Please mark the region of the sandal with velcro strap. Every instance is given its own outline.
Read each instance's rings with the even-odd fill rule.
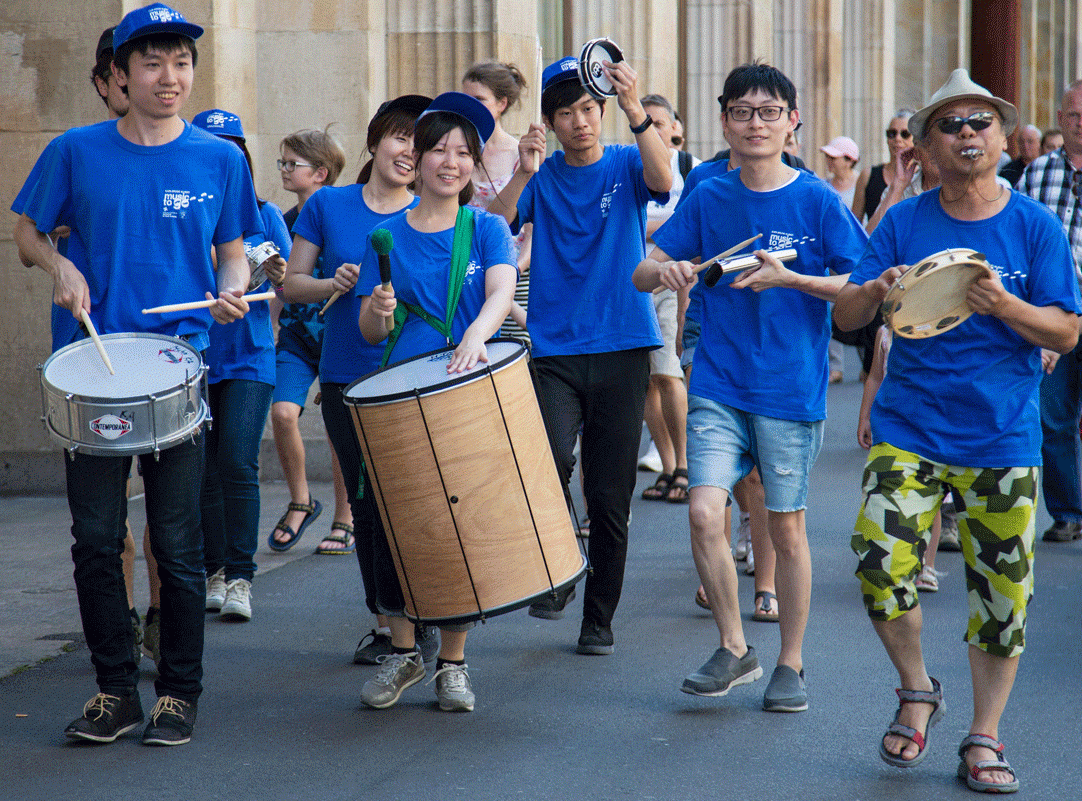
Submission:
[[[941,684],[934,678],[930,678],[933,687],[933,691],[923,691],[900,688],[895,689],[899,699],[899,705],[892,722],[880,740],[879,753],[884,762],[898,768],[911,768],[923,761],[927,754],[926,748],[928,733],[934,725],[938,723],[945,711],[945,704]],[[934,708],[922,733],[897,721],[906,703],[921,703],[932,704]],[[917,745],[919,750],[917,755],[910,759],[903,757],[900,752],[896,754],[887,750],[884,744],[885,736],[895,735],[907,738]]]
[[[268,539],[268,545],[272,551],[285,552],[292,548],[299,540],[308,526],[318,517],[322,510],[321,502],[310,497],[309,504],[290,502],[285,513],[280,519]],[[286,522],[290,512],[301,512],[306,514],[296,532]],[[287,534],[289,538],[283,542],[275,539],[274,532],[279,530]]]
[[[960,762],[958,768],[958,777],[965,782],[968,788],[977,792],[1003,794],[1017,793],[1020,786],[1015,772],[1004,756],[1005,747],[1001,742],[989,736],[981,734],[969,734],[962,742],[959,747]],[[971,767],[966,760],[967,753],[971,747],[983,747],[992,750],[998,757],[994,760],[980,760]],[[978,776],[985,771],[1001,771],[1011,774],[1012,782],[1000,783],[981,781]]]
[[[323,538],[315,553],[321,555],[346,555],[354,553],[356,549],[355,539],[353,535],[354,530],[352,524],[336,521],[332,525],[330,533]],[[323,545],[329,542],[340,543],[343,548],[328,548]],[[336,535],[336,531],[342,532]]]

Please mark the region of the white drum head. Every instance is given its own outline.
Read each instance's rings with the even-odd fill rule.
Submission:
[[[71,393],[82,397],[110,399],[132,398],[161,393],[183,385],[187,378],[197,373],[202,365],[199,353],[185,341],[177,338],[151,334],[111,334],[100,337],[116,373],[110,376],[91,339],[85,339],[69,345],[52,355],[43,367],[42,380],[62,393]]]
[[[487,365],[479,362],[474,368],[457,374],[447,374],[447,367],[454,353],[454,348],[448,348],[421,355],[362,377],[348,387],[344,393],[344,402],[356,405],[363,405],[393,402],[419,394],[423,395],[445,390],[484,377],[487,367],[495,371],[507,365],[525,353],[525,346],[516,340],[506,339],[496,339],[485,344],[489,361]]]
[[[578,67],[578,73],[580,81],[590,94],[599,99],[613,97],[617,94],[614,86],[605,74],[602,65],[602,61],[608,61],[614,63],[622,61],[623,57],[621,50],[614,42],[607,38],[597,38],[586,43],[580,52]]]

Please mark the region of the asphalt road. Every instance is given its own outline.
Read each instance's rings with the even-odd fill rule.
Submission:
[[[811,709],[801,714],[768,714],[760,706],[766,679],[715,700],[680,693],[681,679],[704,661],[718,644],[712,620],[692,602],[698,581],[689,553],[686,507],[635,500],[625,592],[614,623],[616,654],[604,658],[575,655],[581,599],[562,621],[537,621],[523,610],[492,619],[470,633],[467,651],[478,706],[472,714],[449,715],[436,709],[433,685],[411,687],[396,707],[378,712],[361,707],[358,690],[375,669],[351,665],[352,649],[372,624],[362,605],[356,559],[307,556],[273,564],[262,546],[250,624],[207,621],[205,690],[192,743],[172,749],[145,748],[133,734],[105,746],[68,744],[61,732],[95,690],[88,651],[76,641],[73,650],[0,679],[0,797],[15,799],[92,798],[208,799],[231,796],[264,799],[698,799],[723,797],[827,799],[946,799],[975,797],[954,778],[957,745],[968,730],[971,700],[964,634],[966,607],[961,554],[941,554],[942,590],[924,598],[926,660],[945,688],[948,712],[931,733],[928,759],[910,772],[887,767],[877,757],[877,744],[895,709],[894,674],[863,612],[849,544],[864,456],[853,436],[861,385],[853,381],[832,388],[825,445],[814,472],[807,519],[814,564],[813,606],[804,650]],[[1082,763],[1075,750],[1082,728],[1082,592],[1082,543],[1038,546],[1037,591],[1030,609],[1028,646],[1000,732],[1022,783],[1022,799],[1082,798]],[[756,646],[768,677],[779,649],[777,624],[751,622],[752,578],[740,578],[747,639]],[[21,574],[6,568],[4,583],[35,581],[33,560],[24,559]],[[51,632],[57,621],[36,623],[41,637],[78,638],[74,628]],[[153,669],[140,682],[144,708],[150,712]],[[75,593],[55,593],[70,622]],[[6,613],[0,630],[27,624]],[[67,531],[37,532],[61,543]],[[640,491],[654,476],[640,473]],[[6,544],[27,532],[9,531]],[[1038,531],[1049,524],[1042,508]]]

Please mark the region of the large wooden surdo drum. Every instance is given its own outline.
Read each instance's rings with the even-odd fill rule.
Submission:
[[[454,348],[421,355],[363,377],[349,386],[343,396],[351,411],[369,476],[364,492],[374,492],[410,618],[433,623],[463,623],[515,610],[579,580],[586,569],[559,479],[529,372],[527,349],[515,340],[495,340],[487,344],[489,362],[454,376],[445,372]]]

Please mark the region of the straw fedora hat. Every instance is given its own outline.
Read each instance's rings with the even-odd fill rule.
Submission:
[[[1017,126],[1018,114],[1016,107],[1004,100],[995,96],[987,89],[972,81],[966,69],[957,67],[951,74],[947,82],[934,93],[929,103],[910,117],[907,127],[917,142],[923,140],[928,121],[937,109],[950,102],[967,99],[973,99],[987,102],[994,106],[999,114],[1005,136],[1009,136]]]

